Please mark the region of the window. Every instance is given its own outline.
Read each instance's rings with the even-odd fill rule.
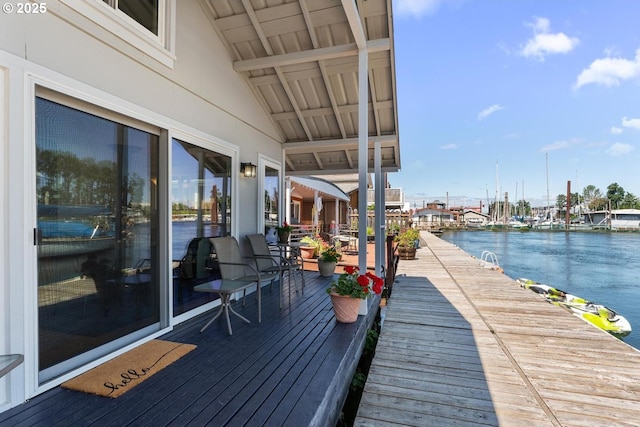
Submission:
[[[279,172],[277,169],[266,166],[264,173],[264,220],[265,236],[268,236],[271,230],[275,233],[275,228],[279,223],[279,207],[280,203],[279,192]]]
[[[120,10],[154,34],[158,36],[158,0],[102,0],[112,8]]]
[[[231,234],[231,192],[232,188],[231,171],[232,160],[229,156],[173,138],[172,143],[171,211],[172,255],[174,261],[173,288],[173,312],[175,317],[212,300],[211,293],[193,292],[194,285],[218,278],[218,270],[211,255],[210,237],[227,236]]]
[[[40,381],[44,382],[107,353],[124,341],[120,339],[147,328],[158,329],[160,320],[159,241],[158,208],[159,130],[149,125],[41,88],[35,100],[37,229],[39,353]]]
[[[300,224],[301,220],[301,208],[302,202],[299,200],[292,200],[291,203],[291,222],[295,224]]]
[[[175,0],[60,0],[61,2],[131,45],[168,67],[172,67],[175,60]],[[90,25],[85,24],[84,19],[74,23],[89,34],[95,33],[95,29]],[[115,49],[119,48],[116,44],[112,44]]]

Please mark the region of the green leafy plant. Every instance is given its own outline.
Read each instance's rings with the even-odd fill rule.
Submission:
[[[353,298],[364,299],[368,296],[374,294],[380,294],[384,286],[384,280],[370,272],[363,274],[359,274],[359,268],[352,266],[346,266],[343,273],[339,276],[338,281],[333,281],[326,290],[329,294],[333,293],[344,296],[349,296]]]
[[[282,226],[277,226],[275,227],[278,234],[279,234],[292,231],[292,227],[286,222],[288,221],[284,221]]]
[[[411,228],[400,233],[396,236],[394,240],[398,242],[399,246],[403,246],[408,247],[415,246],[415,241],[419,239],[420,233],[419,235],[419,230]]]
[[[341,258],[342,256],[339,250],[334,246],[327,246],[325,247],[324,247],[320,254],[319,259],[320,260],[327,262],[338,262]]]
[[[314,252],[316,256],[320,253],[325,243],[323,239],[318,235],[310,236],[312,235],[308,235],[301,238],[300,243],[305,246],[312,247],[316,250]]]

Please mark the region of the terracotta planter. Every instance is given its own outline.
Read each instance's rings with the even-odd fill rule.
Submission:
[[[334,310],[336,320],[341,323],[352,323],[356,321],[358,317],[360,307],[362,300],[358,298],[353,298],[349,296],[344,296],[332,293],[330,295]]]
[[[315,247],[307,246],[300,246],[300,251],[302,258],[307,259],[309,259],[314,258],[315,252]]]
[[[334,274],[337,263],[335,262],[324,261],[319,259],[318,262],[318,269],[320,273],[320,276],[325,277],[329,277],[333,275]]]

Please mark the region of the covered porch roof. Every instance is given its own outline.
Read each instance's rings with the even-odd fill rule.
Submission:
[[[368,168],[374,167],[374,142],[380,142],[382,172],[394,172],[400,169],[400,159],[391,0],[203,0],[204,9],[232,58],[235,71],[241,73],[277,130],[284,148],[286,175],[316,175],[357,172],[358,168],[358,131],[359,99],[365,95],[368,100]],[[362,47],[368,51],[368,93],[360,95],[358,83],[358,52]]]
[[[291,177],[292,195],[301,197],[304,199],[309,199],[313,200],[317,191],[319,196],[328,198],[337,199],[348,202],[351,199],[342,190],[335,185],[325,180],[319,178],[294,176],[296,177]]]

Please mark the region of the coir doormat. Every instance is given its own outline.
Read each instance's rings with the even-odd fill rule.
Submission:
[[[85,373],[62,384],[62,387],[83,392],[107,397],[116,398],[142,382],[196,348],[195,345],[159,340],[152,340],[97,367]]]

